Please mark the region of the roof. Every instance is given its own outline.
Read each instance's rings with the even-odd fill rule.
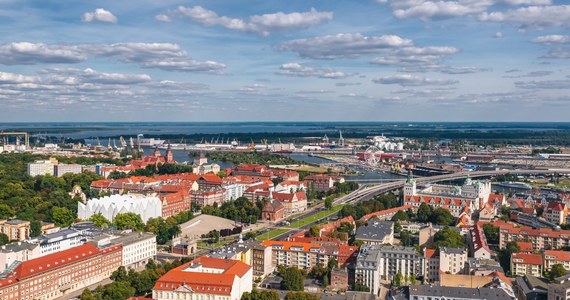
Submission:
[[[377,217],[381,218],[383,216],[398,212],[399,211],[406,210],[412,208],[412,206],[410,205],[403,205],[405,206],[401,206],[375,212],[365,215],[359,220],[361,220],[365,221],[373,217]]]
[[[543,260],[541,255],[536,254],[520,253],[513,253],[512,256],[512,262],[516,264],[524,264],[537,265],[541,265],[543,264]],[[522,261],[515,261],[517,260],[521,259],[520,260]]]
[[[301,242],[283,241],[279,241],[267,240],[262,242],[262,245],[266,246],[270,246],[273,248],[271,249],[276,249],[288,251],[295,251],[310,252],[312,248],[313,249],[317,249],[320,250],[321,245],[314,243]]]
[[[465,299],[492,299],[496,300],[507,299],[511,300],[512,298],[503,289],[479,287],[481,288],[450,287],[441,286],[423,285],[410,285],[409,288],[410,300],[414,295],[423,296],[429,296],[446,297],[446,299],[454,298]]]
[[[549,260],[552,259],[557,261],[561,261],[570,262],[570,252],[566,251],[556,250],[545,250],[544,252],[544,256],[545,260]]]
[[[472,229],[471,232],[470,230],[474,251],[476,252],[481,249],[483,249],[488,252],[490,253],[491,252],[487,244],[486,238],[482,229],[482,227],[478,224],[474,225]]]
[[[19,279],[28,277],[51,270],[96,256],[101,253],[105,253],[111,251],[116,251],[122,249],[122,245],[115,245],[101,250],[90,244],[85,244],[73,248],[23,262],[10,274],[10,277],[14,277]]]
[[[363,240],[384,241],[385,237],[389,235],[393,234],[394,228],[394,222],[390,221],[376,221],[371,223],[364,226],[358,227],[356,234],[356,239]]]
[[[171,270],[161,277],[157,281],[152,290],[175,290],[181,287],[190,289],[195,292],[210,294],[217,294],[230,295],[232,290],[232,286],[236,277],[240,278],[246,275],[250,271],[252,267],[240,261],[227,259],[214,258],[202,256],[192,261]],[[201,268],[216,269],[223,271],[220,273],[213,273],[203,272]]]
[[[533,252],[534,250],[533,246],[531,242],[526,242],[518,241],[517,244],[520,248],[521,252]]]
[[[546,209],[548,211],[563,211],[565,208],[565,204],[561,202],[551,201],[550,203],[549,201]]]

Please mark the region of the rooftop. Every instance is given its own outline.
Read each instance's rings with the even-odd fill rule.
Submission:
[[[495,288],[476,288],[454,287],[450,287],[426,285],[410,285],[409,290],[410,298],[415,295],[422,296],[429,296],[446,297],[446,299],[454,298],[473,299],[492,299],[497,300],[506,299],[510,300],[512,299],[504,290]]]
[[[364,226],[360,226],[357,230],[356,235],[356,239],[364,240],[383,241],[386,236],[393,234],[394,226],[394,222],[390,221],[371,221]]]

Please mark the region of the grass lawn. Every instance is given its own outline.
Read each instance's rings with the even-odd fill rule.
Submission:
[[[291,223],[290,227],[298,228],[314,222],[318,220],[337,213],[341,210],[344,205],[345,204],[343,204],[332,207],[331,209],[319,212],[316,214]]]
[[[256,240],[261,241],[266,240],[270,240],[280,235],[290,231],[289,229],[275,229],[263,234],[256,237]]]

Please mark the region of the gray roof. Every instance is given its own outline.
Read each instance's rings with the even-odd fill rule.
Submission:
[[[492,288],[476,288],[454,287],[450,287],[426,285],[410,285],[409,289],[410,297],[417,296],[432,296],[463,299],[479,299],[500,300],[502,299],[509,300],[513,299],[502,289]]]
[[[125,246],[137,242],[151,238],[156,238],[156,235],[149,233],[136,232],[132,232],[130,233],[124,234],[116,238],[113,238],[112,241],[114,243],[125,245]]]
[[[4,253],[14,252],[18,252],[24,250],[32,250],[37,247],[38,247],[38,244],[26,242],[27,241],[18,241],[20,242],[15,242],[8,244],[2,246],[0,251]]]
[[[455,254],[465,254],[467,253],[465,249],[461,248],[441,247],[443,248],[440,248],[440,253]]]
[[[358,227],[356,234],[356,239],[365,240],[373,240],[382,241],[388,235],[393,234],[394,222],[390,221],[372,221],[367,223],[367,225]]]
[[[528,276],[528,275],[524,277],[518,277],[515,279],[516,285],[518,285],[522,290],[525,295],[526,295],[532,292],[546,294],[548,290],[548,284],[547,282],[533,276]]]
[[[369,246],[362,246],[360,249],[357,259],[356,267],[358,268],[362,268],[367,267],[368,263],[372,263],[375,264],[379,263],[380,257],[380,252],[378,248],[379,247]]]
[[[41,244],[49,243],[57,241],[62,240],[81,235],[80,232],[74,229],[64,229],[57,232],[44,235],[37,237]]]
[[[11,219],[13,220],[9,220],[5,223],[12,225],[17,225],[22,224],[29,223],[31,222],[27,221],[16,219]]]
[[[414,247],[394,246],[380,246],[379,249],[381,253],[393,253],[402,254],[417,255],[417,251]]]

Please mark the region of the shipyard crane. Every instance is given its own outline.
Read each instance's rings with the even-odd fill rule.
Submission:
[[[107,148],[110,150],[112,150],[111,142],[111,138],[108,139],[108,144]]]
[[[123,149],[126,149],[127,147],[127,143],[123,137],[121,136],[120,135],[119,139]]]
[[[131,152],[134,148],[134,140],[132,136],[131,136],[129,141],[130,145]]]

